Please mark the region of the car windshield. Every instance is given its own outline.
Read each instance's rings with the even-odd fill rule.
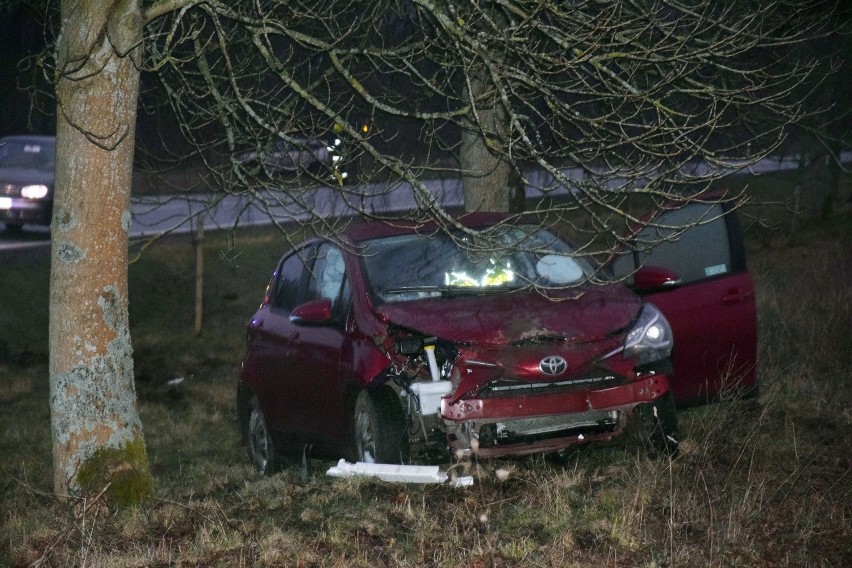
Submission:
[[[425,235],[411,234],[373,239],[360,244],[371,292],[381,301],[388,302],[408,301],[423,298],[472,294],[497,293],[533,286],[550,288],[572,286],[582,283],[592,274],[592,267],[584,258],[573,257],[575,249],[559,237],[545,229],[531,226],[493,228],[473,234],[458,233]]]
[[[55,161],[55,146],[49,142],[15,140],[0,142],[0,168],[16,168],[46,170],[53,170]]]

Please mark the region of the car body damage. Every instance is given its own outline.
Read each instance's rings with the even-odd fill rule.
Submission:
[[[533,219],[474,213],[458,219],[460,229],[447,232],[428,225],[370,223],[352,226],[333,240],[313,239],[284,255],[274,272],[261,305],[247,326],[248,345],[238,384],[238,416],[255,465],[264,472],[283,455],[303,452],[370,463],[404,463],[441,456],[495,457],[559,451],[576,444],[615,438],[634,420],[641,425],[655,448],[670,451],[677,447],[674,401],[702,392],[701,385],[710,385],[726,351],[743,369],[754,363],[753,299],[743,265],[726,261],[718,250],[704,262],[700,251],[690,251],[695,280],[683,286],[675,264],[619,268],[631,272],[638,294],[620,282],[601,282],[601,268],[582,258],[567,240]],[[746,329],[726,330],[727,320],[710,307],[718,290],[725,291],[720,304],[733,314],[729,320]],[[702,321],[714,322],[702,335],[686,335],[680,344],[676,330],[687,330]],[[676,358],[680,352],[712,362],[703,367]],[[674,344],[674,368],[690,369],[691,376],[673,375],[672,348]],[[665,295],[674,293],[681,299],[677,310]],[[690,314],[681,308],[686,300],[699,307]],[[738,286],[738,303],[732,302],[730,285]],[[753,374],[745,374],[744,387],[753,385]],[[741,343],[724,343],[728,336]]]
[[[595,286],[583,292],[584,299],[579,310],[555,309],[557,299],[532,291],[519,293],[529,297],[520,298],[492,297],[475,301],[465,297],[458,305],[430,306],[428,302],[406,304],[403,309],[383,309],[378,312],[389,320],[387,335],[376,341],[385,351],[391,363],[370,385],[373,389],[390,382],[405,406],[412,453],[426,455],[430,449],[446,449],[460,457],[476,452],[480,458],[560,450],[577,443],[609,439],[621,433],[628,414],[636,405],[656,401],[669,391],[665,363],[637,370],[635,361],[622,355],[625,338],[643,305],[621,285],[612,290]],[[519,325],[511,313],[518,302],[522,303],[529,318],[540,325]],[[424,332],[399,325],[395,321],[417,321]],[[598,318],[588,310],[606,303],[608,308]]]

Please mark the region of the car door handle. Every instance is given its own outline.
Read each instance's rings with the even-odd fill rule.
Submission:
[[[735,303],[744,301],[750,299],[754,294],[750,291],[746,290],[742,290],[738,288],[734,288],[727,291],[723,297],[722,300],[723,303]]]

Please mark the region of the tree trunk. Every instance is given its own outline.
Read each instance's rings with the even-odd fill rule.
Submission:
[[[196,256],[195,321],[194,331],[196,336],[200,336],[202,332],[203,318],[203,311],[204,271],[204,213],[198,216],[195,242]]]
[[[52,227],[52,257],[50,301],[50,396],[54,467],[54,488],[57,494],[84,495],[109,487],[107,494],[118,505],[134,504],[152,495],[152,484],[140,419],[136,407],[131,340],[128,327],[127,256],[135,125],[139,83],[138,60],[143,26],[139,0],[62,0],[61,7],[63,25],[57,46],[56,96],[58,100],[56,190]]]
[[[507,138],[507,118],[504,111],[496,100],[492,99],[485,102],[485,108],[477,108],[478,124],[472,122],[469,127],[462,132],[460,155],[465,206],[466,212],[481,211],[504,212],[524,210],[523,186],[520,178],[505,154],[494,146]],[[474,90],[482,90],[482,82],[472,80]],[[471,96],[471,101],[477,97]],[[483,104],[481,99],[477,104]]]
[[[841,174],[840,155],[842,148],[840,142],[835,139],[829,143],[829,148],[828,155],[826,159],[827,175],[827,182],[821,210],[821,218],[824,220],[830,219],[833,215],[836,207],[839,203]]]

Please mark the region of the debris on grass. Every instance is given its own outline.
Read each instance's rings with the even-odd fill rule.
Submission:
[[[468,476],[451,478],[447,473],[441,472],[439,466],[427,466],[367,463],[363,462],[350,463],[343,459],[327,470],[327,476],[345,478],[358,476],[363,477],[374,477],[383,481],[397,483],[409,483],[436,484],[445,483],[449,480],[454,487],[465,487],[473,485],[473,478]]]

